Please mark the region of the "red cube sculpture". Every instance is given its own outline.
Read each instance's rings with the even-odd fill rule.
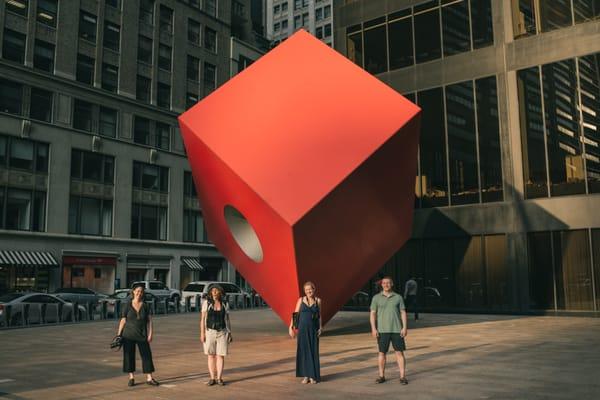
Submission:
[[[178,118],[206,224],[209,238],[287,325],[305,280],[315,282],[318,296],[323,299],[322,318],[327,322],[344,304],[405,242],[411,235],[420,117],[420,109],[402,96],[305,31],[299,31]]]

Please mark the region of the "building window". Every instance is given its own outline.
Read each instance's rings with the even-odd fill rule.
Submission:
[[[288,9],[288,3],[286,0],[285,2],[281,4],[281,10],[282,12],[286,12]]]
[[[370,73],[375,74],[383,72],[387,70],[387,59],[386,36],[386,27],[380,23],[386,19],[379,20],[372,21],[372,25],[379,24],[364,30],[364,42],[365,48],[364,57],[365,69]],[[365,28],[368,26],[365,23]]]
[[[428,9],[417,14],[417,7],[415,7],[414,23],[415,33],[416,63],[420,63],[440,58],[441,56],[440,20],[440,12],[439,8]],[[433,2],[427,2],[423,7],[428,6]],[[432,3],[437,4],[437,0]]]
[[[52,27],[56,27],[57,10],[58,6],[58,0],[38,0],[37,11],[37,21],[44,24]]]
[[[388,25],[389,54],[390,60],[389,58],[390,69],[392,70],[405,67],[414,64],[413,49],[413,30],[412,17],[408,9],[408,16],[402,15],[402,18],[391,22]]]
[[[117,130],[118,112],[117,110],[101,106],[99,110],[99,134],[104,136],[111,137],[116,137]]]
[[[208,50],[213,52],[217,52],[217,35],[216,31],[210,28],[205,26],[204,37],[204,47]]]
[[[442,16],[443,50],[444,56],[456,54],[470,50],[470,35],[469,12],[467,1],[464,0],[442,7]]]
[[[151,145],[151,139],[150,120],[145,118],[139,117],[136,116],[134,122],[134,142],[137,143],[147,145]]]
[[[35,39],[34,54],[33,64],[34,68],[49,72],[53,72],[54,63],[55,47],[53,44],[42,41]]]
[[[113,185],[114,183],[114,157],[99,153],[73,149],[71,156],[71,178],[77,180]]]
[[[4,32],[2,53],[2,57],[7,60],[16,62],[22,64],[24,63],[25,49],[26,35],[9,29],[4,28]]]
[[[114,8],[118,10],[120,10],[120,0],[106,0],[105,3],[105,4]]]
[[[189,209],[185,209],[184,212],[183,228],[184,230],[183,237],[183,241],[188,242],[204,243],[207,242],[203,216],[201,211]]]
[[[188,19],[188,40],[189,42],[194,44],[199,45],[201,44],[200,40],[201,36],[201,27],[200,23],[192,19]]]
[[[477,49],[488,46],[493,45],[493,30],[491,4],[491,0],[470,0],[471,14],[471,20],[473,44],[473,48]]]
[[[156,142],[158,148],[165,150],[169,150],[170,146],[170,126],[164,123],[156,122],[155,126],[155,130]]]
[[[294,15],[294,29],[297,29],[301,27],[301,17],[300,15],[296,15],[295,17]]]
[[[3,223],[0,228],[11,230],[38,231],[45,231],[45,212],[46,192],[10,188],[0,188],[0,205],[5,204],[4,209],[0,209],[0,214],[4,214],[0,220]]]
[[[171,63],[172,51],[171,47],[166,45],[160,44],[159,47],[159,53],[158,64],[159,68],[167,71],[171,71]]]
[[[317,8],[315,11],[315,17],[316,21],[321,21],[323,18],[323,8]]]
[[[187,58],[187,78],[188,80],[199,81],[199,77],[200,71],[199,72],[200,65],[200,61],[198,58],[188,55]]]
[[[445,91],[449,162],[451,205],[479,203],[478,167],[476,135],[475,126],[475,111],[473,87],[473,81],[468,81],[446,86]]]
[[[308,13],[304,13],[303,15],[302,13],[302,26],[307,27],[308,27],[309,23],[309,15]]]
[[[134,122],[134,142],[140,144],[146,145],[165,150],[169,150],[170,146],[170,125],[158,122],[154,122],[148,119],[142,117],[136,116]]]
[[[154,17],[154,0],[140,0],[140,16],[139,14],[140,21],[150,25],[153,25]]]
[[[52,92],[37,88],[31,88],[30,116],[31,118],[47,122],[51,122],[52,118],[53,94]]]
[[[316,35],[315,33],[316,38],[321,39],[323,38],[323,27],[317,27],[316,30]]]
[[[281,27],[282,31],[287,30],[288,26],[288,21],[287,19],[282,21],[281,22]]]
[[[94,80],[95,61],[94,59],[78,53],[77,59],[76,76],[76,80],[83,83],[92,85]]]
[[[196,188],[194,183],[192,174],[188,171],[184,171],[184,197],[189,197],[196,198],[197,196]]]
[[[160,5],[160,11],[159,28],[160,32],[172,34],[173,32],[173,10],[163,5]]]
[[[347,28],[347,57],[356,64],[362,67],[363,65],[363,46],[361,26],[357,24],[357,26]]]
[[[167,208],[153,205],[148,205],[133,203],[132,210],[131,237],[136,239],[157,240],[167,240]]]
[[[280,12],[280,5],[274,5],[273,8],[273,13],[276,14]]]
[[[294,10],[297,10],[302,8],[302,0],[294,0]]]
[[[195,105],[198,101],[199,99],[197,94],[192,93],[188,92],[186,96],[186,109],[188,109]]]
[[[145,36],[140,35],[138,38],[138,52],[137,57],[138,61],[143,62],[148,64],[152,64],[152,59],[153,43],[152,39]]]
[[[332,6],[328,5],[324,7],[323,16],[324,19],[330,18],[331,14],[331,7]]]
[[[206,236],[202,212],[198,210],[188,208],[184,208],[184,222],[183,220],[184,227],[183,240],[189,242],[206,242]],[[184,195],[187,204],[189,200],[196,201],[197,203],[197,195],[191,172],[185,170],[184,175]]]
[[[278,22],[276,23],[275,23],[273,28],[274,32],[278,32],[280,29],[280,23]]]
[[[22,111],[23,91],[23,85],[19,83],[14,82],[2,79],[0,79],[0,93],[3,93],[0,97],[0,112],[3,112],[12,114],[21,115]]]
[[[157,106],[163,108],[170,109],[171,103],[171,89],[169,85],[161,83],[157,83]]]
[[[93,118],[93,106],[91,103],[77,99],[74,99],[73,126],[76,129],[92,132]]]
[[[326,24],[324,27],[324,36],[326,37],[330,37],[332,33],[331,26],[331,24]]]
[[[102,69],[102,88],[109,91],[113,92],[117,92],[118,84],[118,67],[108,64],[103,64]]]
[[[211,15],[216,17],[217,13],[217,1],[215,0],[204,0],[204,9],[207,14]]]
[[[475,81],[478,134],[481,191],[482,202],[503,201],[503,184],[500,139],[496,77],[492,77],[482,78]]]
[[[27,17],[28,11],[28,0],[11,0],[7,1],[5,6],[7,11],[26,17]]]
[[[0,136],[0,167],[6,167],[34,172],[47,173],[48,167],[48,145],[43,143],[36,142],[29,140],[5,136]]]
[[[112,225],[113,201],[105,199],[79,196],[70,196],[69,213],[69,233],[74,234],[104,236],[112,236]]]
[[[97,22],[97,16],[87,13],[83,11],[80,11],[79,28],[79,37],[92,42],[96,42]]]
[[[119,25],[113,24],[105,21],[103,43],[104,47],[115,51],[119,53],[120,45],[120,29]]]
[[[204,65],[203,83],[204,91],[204,95],[206,96],[216,89],[216,78],[217,80],[216,72],[217,74],[216,66],[205,62]]]
[[[421,174],[420,181],[421,183],[419,196],[421,199],[423,207],[436,207],[448,205],[447,192],[447,168],[446,147],[444,129],[444,116],[443,93],[442,88],[437,88],[419,92],[417,97],[418,105],[423,109],[420,143],[420,167]]]
[[[133,171],[133,187],[136,189],[167,193],[169,190],[169,168],[140,162],[134,160]]]
[[[518,71],[518,81],[522,139],[523,169],[527,198],[593,193],[599,192],[598,183],[600,179],[600,152],[598,148],[597,132],[600,128],[600,123],[597,115],[600,80],[599,69],[600,54],[596,53],[592,55],[566,60]]]
[[[151,98],[151,79],[137,74],[136,87],[136,99],[150,104]]]

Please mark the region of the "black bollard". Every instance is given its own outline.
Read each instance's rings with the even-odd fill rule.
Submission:
[[[201,312],[201,296],[198,294],[196,294],[195,297],[195,309],[197,312]]]

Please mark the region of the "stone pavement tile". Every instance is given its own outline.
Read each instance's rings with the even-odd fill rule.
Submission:
[[[597,343],[600,336],[600,320],[591,318],[454,315],[424,314],[423,320],[410,323],[407,354],[409,386],[397,384],[397,367],[390,352],[386,374],[389,381],[381,385],[376,385],[376,344],[369,334],[368,313],[352,312],[339,313],[327,326],[321,344],[322,383],[317,385],[301,385],[295,376],[295,342],[288,338],[285,326],[268,310],[233,311],[234,340],[230,356],[226,358],[225,387],[206,387],[206,360],[198,339],[198,314],[185,314],[155,318],[155,339],[152,346],[157,372],[155,376],[164,384],[157,389],[143,384],[128,389],[126,375],[121,372],[122,354],[109,351],[107,346],[116,328],[116,322],[112,321],[0,331],[0,379],[9,378],[15,381],[0,384],[0,397],[10,399],[186,399],[207,397],[212,399],[305,398],[348,400],[380,397],[423,399],[599,399],[600,395],[599,379],[600,353]],[[137,381],[144,382],[143,374],[137,374]]]

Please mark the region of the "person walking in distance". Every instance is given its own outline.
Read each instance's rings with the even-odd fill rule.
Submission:
[[[394,349],[400,373],[400,383],[404,385],[408,384],[405,374],[405,367],[406,363],[404,353],[406,348],[405,341],[407,334],[407,317],[404,302],[402,296],[392,290],[393,286],[393,280],[389,277],[384,277],[381,281],[382,291],[373,297],[370,308],[370,321],[372,336],[377,340],[378,348],[378,363],[379,375],[375,383],[384,383],[386,380],[385,376],[386,356],[391,342]]]
[[[414,314],[414,319],[417,320],[419,319],[418,307],[417,302],[417,296],[418,286],[416,278],[412,277],[405,283],[404,297],[408,311],[412,311]]]

